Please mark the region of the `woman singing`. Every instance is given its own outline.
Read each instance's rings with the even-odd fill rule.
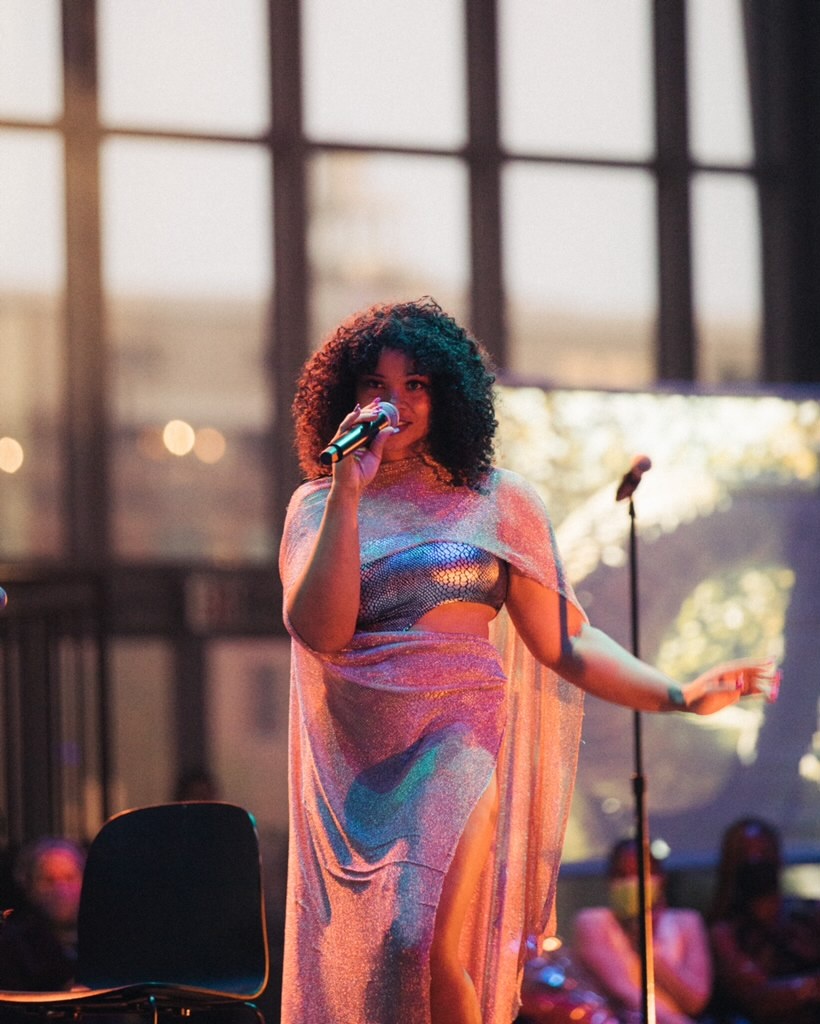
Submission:
[[[293,1024],[510,1024],[517,1013],[519,980],[527,939],[550,929],[556,876],[573,785],[584,691],[636,710],[710,713],[773,683],[773,664],[747,662],[724,665],[683,686],[638,660],[589,623],[564,575],[547,514],[535,490],[516,474],[493,467],[494,379],[479,344],[432,300],[374,307],[343,323],[305,366],[294,401],[300,461],[308,480],[295,492],[288,511],[280,557],[286,623],[293,639],[290,740],[291,829],[282,1021]],[[383,401],[398,409],[398,422],[332,466],[319,461],[325,446],[357,425],[377,420]]]

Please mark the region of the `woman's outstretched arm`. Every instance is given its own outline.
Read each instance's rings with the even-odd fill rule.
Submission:
[[[771,694],[776,684],[776,673],[772,661],[750,659],[725,663],[709,670],[692,682],[682,684],[635,657],[605,633],[587,623],[579,609],[563,596],[512,569],[506,606],[519,632],[534,657],[583,690],[607,701],[639,711],[659,712],[679,710],[708,715],[751,693]]]

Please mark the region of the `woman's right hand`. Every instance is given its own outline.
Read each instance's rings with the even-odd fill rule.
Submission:
[[[375,476],[381,462],[383,449],[388,437],[395,432],[395,428],[388,426],[377,433],[368,444],[357,449],[333,464],[333,477],[334,485],[355,487],[359,491],[369,484]],[[358,406],[343,419],[331,443],[360,423],[371,422],[378,417],[380,410],[380,401],[378,398],[364,407]]]

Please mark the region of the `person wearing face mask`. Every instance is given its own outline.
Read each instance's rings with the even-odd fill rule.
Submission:
[[[780,888],[781,859],[780,838],[775,828],[759,818],[744,818],[731,825],[723,835],[715,892],[709,918],[716,982],[712,1007],[716,1024],[816,1024],[820,1019],[820,901],[785,897]]]
[[[639,941],[639,878],[640,851],[635,839],[627,838],[616,843],[610,852],[607,873],[610,906],[585,908],[575,918],[572,948],[576,959],[598,991],[607,999],[620,1020],[634,1020],[642,1005],[642,977]],[[712,972],[707,932],[702,916],[694,910],[668,907],[665,901],[665,876],[661,863],[652,856],[649,891],[652,919],[656,1016],[659,1024],[688,1024],[704,1010],[711,992]]]

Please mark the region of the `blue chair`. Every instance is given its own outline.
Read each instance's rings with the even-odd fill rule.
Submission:
[[[155,1022],[163,1011],[190,1017],[194,1012],[246,1005],[262,1020],[254,1002],[268,982],[269,964],[258,838],[253,818],[245,809],[222,801],[155,805],[123,812],[108,820],[91,843],[85,868],[78,919],[78,960],[74,988],[65,992],[0,992],[0,1009],[25,1008],[40,1015],[77,1017],[90,1012],[151,1014]]]

